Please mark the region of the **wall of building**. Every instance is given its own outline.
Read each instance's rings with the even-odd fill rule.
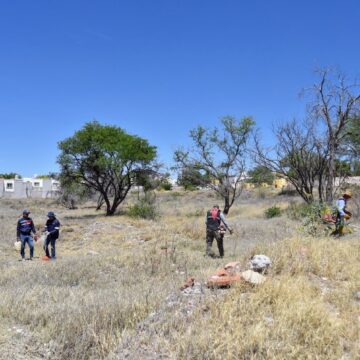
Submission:
[[[52,198],[56,197],[59,189],[59,182],[53,179],[38,179],[26,178],[24,179],[13,179],[9,180],[5,179],[0,179],[0,198],[12,198],[16,199],[27,198]]]

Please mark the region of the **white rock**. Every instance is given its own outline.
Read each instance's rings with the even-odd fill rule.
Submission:
[[[242,278],[247,282],[248,282],[255,285],[263,283],[266,279],[266,277],[252,270],[248,270],[246,271],[241,273]]]

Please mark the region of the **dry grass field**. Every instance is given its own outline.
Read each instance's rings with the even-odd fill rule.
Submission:
[[[234,229],[234,235],[225,235],[225,259],[205,258],[204,222],[206,209],[219,202],[210,192],[171,192],[158,192],[156,202],[159,216],[156,221],[135,219],[127,216],[126,209],[136,199],[134,194],[122,207],[119,215],[106,217],[89,203],[76,210],[68,210],[58,206],[53,200],[12,200],[0,199],[0,359],[75,359],[286,359],[360,359],[360,301],[356,293],[360,291],[360,260],[359,219],[354,222],[355,233],[340,239],[305,236],[299,229],[299,223],[284,215],[269,219],[264,218],[264,210],[275,204],[286,210],[290,201],[301,201],[272,194],[258,194],[246,195],[231,209],[228,220]],[[14,250],[16,221],[25,207],[30,209],[35,225],[45,224],[47,211],[54,210],[62,223],[61,236],[57,243],[58,260],[49,262],[41,261],[43,251],[40,244],[36,244],[34,261],[19,262],[20,255]],[[231,261],[240,261],[245,270],[248,259],[255,253],[268,255],[272,259],[273,265],[264,284],[254,287],[241,282],[230,289],[209,290],[205,286],[206,279],[218,268]],[[189,275],[202,285],[200,293],[186,296],[178,289]]]

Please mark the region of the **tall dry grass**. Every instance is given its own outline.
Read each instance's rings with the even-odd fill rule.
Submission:
[[[356,359],[360,358],[360,330],[359,303],[354,295],[360,288],[359,262],[360,258],[360,244],[356,241],[342,242],[325,239],[305,239],[295,238],[290,240],[282,241],[270,246],[258,246],[257,252],[266,253],[273,259],[274,265],[264,285],[257,287],[252,287],[242,284],[234,288],[220,301],[209,300],[207,306],[199,308],[190,320],[178,321],[169,336],[163,340],[162,346],[177,359]]]
[[[208,192],[183,193],[165,192],[157,194],[158,219],[154,221],[133,219],[126,216],[126,207],[137,199],[129,197],[120,216],[106,217],[89,204],[72,211],[57,207],[53,202],[0,200],[0,318],[0,359],[86,359],[121,358],[124,336],[133,340],[135,344],[129,358],[144,358],[138,348],[160,349],[168,358],[211,359],[289,359],[356,358],[359,354],[359,305],[353,294],[360,289],[358,270],[360,249],[355,235],[342,241],[324,239],[302,238],[297,233],[297,224],[285,216],[265,220],[264,210],[276,203],[284,209],[290,200],[285,198],[249,196],[231,208],[228,220],[234,230],[234,235],[225,237],[225,259],[211,259],[203,256],[205,249],[205,213],[218,199]],[[180,293],[179,287],[190,274],[201,284],[219,267],[232,260],[240,260],[244,267],[250,256],[256,253],[266,253],[273,261],[273,267],[266,283],[257,289],[242,284],[228,291],[208,292],[191,312],[186,311],[187,301]],[[54,262],[29,261],[18,262],[19,255],[13,249],[16,221],[23,207],[30,208],[35,224],[44,224],[48,209],[57,212],[62,225],[61,237],[58,243],[58,260]],[[154,313],[161,318],[156,323],[146,322]],[[41,245],[36,244],[35,257],[42,255]],[[177,308],[177,301],[182,299],[186,309]],[[165,312],[170,299],[173,307]]]

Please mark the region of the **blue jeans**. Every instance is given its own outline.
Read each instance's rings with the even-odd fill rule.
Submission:
[[[51,244],[51,258],[56,258],[55,245],[57,239],[50,236],[47,236],[47,237],[44,243],[44,248],[46,256],[50,257],[49,249],[48,248],[49,244]]]
[[[28,235],[20,234],[21,248],[21,249],[20,253],[22,258],[25,258],[25,247],[26,243],[28,243],[30,250],[30,258],[33,258],[34,252],[34,243],[33,239],[31,235]]]

